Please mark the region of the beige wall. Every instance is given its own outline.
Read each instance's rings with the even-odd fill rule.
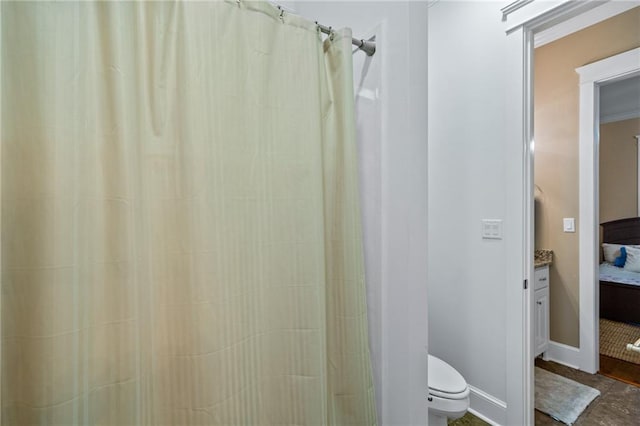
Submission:
[[[640,118],[626,120],[600,125],[599,166],[600,223],[618,219],[637,216],[637,191],[638,187],[637,164],[638,143],[635,136],[640,134]]]
[[[576,347],[579,347],[579,311],[578,233],[562,233],[562,217],[574,217],[579,228],[578,179],[578,124],[579,80],[576,68],[640,46],[640,6],[610,19],[539,48],[535,52],[535,152],[536,214],[536,248],[546,248],[554,250],[554,262],[550,269],[551,340]]]

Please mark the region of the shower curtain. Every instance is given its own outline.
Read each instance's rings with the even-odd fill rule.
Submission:
[[[315,25],[261,2],[232,1],[218,2],[2,2],[2,346],[2,425],[321,425],[372,424],[376,423],[368,347],[354,131],[350,31],[341,29],[324,42]]]

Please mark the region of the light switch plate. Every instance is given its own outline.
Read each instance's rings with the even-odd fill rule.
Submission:
[[[575,231],[575,219],[573,218],[563,218],[563,228],[564,232],[570,233],[574,233]]]
[[[482,239],[502,239],[503,235],[502,228],[502,220],[498,219],[482,219]]]

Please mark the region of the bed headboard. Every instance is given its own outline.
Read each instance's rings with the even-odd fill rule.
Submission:
[[[617,244],[640,244],[640,217],[621,219],[603,223],[601,225],[603,229],[602,242]]]

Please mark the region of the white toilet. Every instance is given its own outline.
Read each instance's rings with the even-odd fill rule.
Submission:
[[[428,355],[428,385],[429,389],[428,402],[429,426],[438,426],[447,425],[447,419],[456,419],[461,417],[467,412],[469,405],[469,389],[467,383],[460,373],[447,363],[432,355]]]

